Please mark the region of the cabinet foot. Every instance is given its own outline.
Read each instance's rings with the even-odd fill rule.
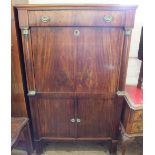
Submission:
[[[36,155],[41,155],[43,152],[43,146],[42,142],[35,142]]]
[[[110,148],[109,149],[110,155],[117,155],[117,148],[118,140],[111,140],[110,144]]]
[[[26,151],[28,155],[32,155],[33,149],[32,141],[30,131],[29,123],[27,123],[23,131],[23,133],[25,141],[26,147]]]

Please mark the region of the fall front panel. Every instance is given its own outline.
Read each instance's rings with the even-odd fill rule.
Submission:
[[[38,27],[40,28],[31,28],[32,45],[33,53],[33,59],[36,88],[37,92],[78,92],[101,93],[115,93],[118,87],[119,75],[123,43],[123,37],[124,31],[120,28],[84,27],[77,27],[73,28],[69,27],[61,27],[57,28],[53,27],[49,28],[49,27],[44,28]]]

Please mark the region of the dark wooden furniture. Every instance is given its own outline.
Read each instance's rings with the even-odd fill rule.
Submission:
[[[28,3],[24,4],[15,4],[18,11],[19,24],[21,29],[27,81],[30,104],[34,130],[34,137],[36,145],[36,150],[39,155],[42,151],[42,143],[53,141],[98,141],[109,140],[111,143],[110,152],[116,154],[119,129],[120,116],[122,108],[123,96],[122,92],[124,89],[127,69],[128,55],[130,44],[131,32],[134,25],[134,18],[136,6],[106,5],[65,5],[33,4]]]
[[[140,40],[138,54],[138,59],[142,61],[139,75],[137,87],[140,88],[142,87],[143,81],[143,27],[142,27]]]
[[[17,15],[15,15],[15,11],[13,7],[11,7],[11,116],[14,117],[25,117],[29,116],[27,114],[26,103],[24,93],[23,81],[22,77],[20,56],[21,56],[19,48],[18,40],[19,41],[18,31],[17,27],[18,27],[17,19]]]
[[[126,149],[130,142],[132,142],[135,138],[143,135],[143,90],[135,86],[131,86],[127,85],[126,88],[124,104],[124,108],[122,114],[121,130],[122,138],[122,155],[126,155],[125,154]]]
[[[23,63],[21,48],[21,43],[22,45],[20,38],[20,31],[18,23],[18,19],[17,10],[14,9],[12,5],[13,5],[14,1],[12,0],[11,7],[11,116],[14,117],[28,117],[28,115],[26,101],[24,90],[25,90],[24,83],[22,62]],[[24,141],[25,143],[24,137],[22,134],[18,142],[18,146],[21,146],[19,147],[24,148],[25,146]]]
[[[19,138],[21,135],[22,133],[24,136],[24,138],[26,142],[25,145],[26,143],[26,150],[28,155],[31,155],[32,149],[33,151],[32,144],[31,136],[30,132],[28,119],[23,117],[12,117],[11,120],[11,149],[15,148],[17,146]]]

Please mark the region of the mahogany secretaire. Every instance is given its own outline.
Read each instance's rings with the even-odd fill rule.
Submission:
[[[98,141],[109,140],[111,143],[110,152],[115,153],[118,140],[118,133],[123,100],[122,96],[124,91],[127,68],[129,47],[130,45],[131,32],[134,25],[134,19],[136,6],[108,5],[52,5],[19,4],[15,6],[18,11],[19,25],[21,29],[24,55],[29,98],[33,124],[34,136],[38,155],[42,152],[42,143],[53,141]]]

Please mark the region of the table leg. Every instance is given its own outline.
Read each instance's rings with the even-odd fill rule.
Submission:
[[[127,137],[126,135],[122,135],[122,143],[121,147],[122,155],[125,155],[127,147],[135,138],[136,137]]]
[[[110,150],[109,148],[110,155],[116,155],[117,153],[117,148],[118,140],[111,140],[110,145]]]

